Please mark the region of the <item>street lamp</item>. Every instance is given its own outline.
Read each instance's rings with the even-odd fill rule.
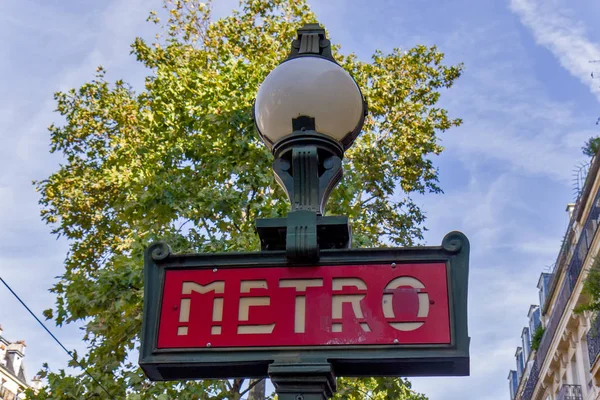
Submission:
[[[281,400],[326,400],[336,392],[335,375],[361,377],[386,376],[442,376],[469,375],[469,340],[467,326],[467,299],[469,242],[461,232],[450,232],[437,247],[350,249],[350,231],[347,216],[323,216],[327,199],[342,175],[342,158],[361,130],[367,107],[356,83],[332,58],[330,44],[322,27],[310,24],[299,30],[289,57],[266,78],[258,93],[254,110],[255,123],[260,136],[274,155],[273,170],[292,203],[287,218],[260,219],[256,221],[262,252],[239,253],[172,254],[167,244],[159,242],[147,247],[144,258],[144,313],[139,364],[151,380],[259,378],[269,376]]]
[[[298,30],[298,38],[293,41],[291,52],[287,59],[271,72],[262,84],[257,95],[254,110],[254,118],[258,134],[275,157],[273,167],[277,180],[287,193],[291,203],[291,210],[286,219],[265,219],[256,221],[263,250],[286,249],[288,258],[292,262],[313,262],[319,259],[319,248],[348,248],[350,244],[350,233],[347,217],[323,217],[325,206],[330,193],[342,177],[342,160],[344,151],[350,147],[360,132],[367,110],[363,96],[356,82],[332,57],[330,43],[325,36],[325,30],[317,24],[309,24]]]

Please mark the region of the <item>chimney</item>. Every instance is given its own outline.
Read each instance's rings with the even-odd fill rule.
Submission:
[[[571,219],[573,215],[573,212],[575,208],[576,204],[574,203],[569,203],[568,205],[567,203],[566,211],[567,211],[569,215],[569,219]]]
[[[42,381],[40,377],[36,375],[33,378],[31,381],[31,388],[37,391],[42,388]]]
[[[17,341],[9,344],[8,349],[8,356],[9,360],[8,361],[12,366],[15,375],[18,375],[20,367],[21,367],[25,349],[26,345],[25,346],[25,341]]]

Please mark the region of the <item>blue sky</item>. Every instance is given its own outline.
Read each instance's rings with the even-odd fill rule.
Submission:
[[[600,59],[600,3],[596,0],[563,1],[545,0],[351,0],[308,0],[335,42],[365,59],[377,48],[388,51],[395,47],[408,48],[416,44],[436,44],[447,56],[447,63],[465,62],[465,72],[455,87],[443,94],[442,101],[454,116],[464,118],[464,125],[441,135],[446,151],[436,160],[445,194],[419,199],[428,216],[426,242],[438,245],[446,232],[457,229],[465,232],[472,242],[469,314],[472,358],[470,378],[413,378],[414,387],[434,400],[499,400],[508,398],[507,373],[514,365],[514,354],[530,303],[537,304],[537,276],[555,261],[567,222],[566,205],[573,200],[572,170],[587,159],[579,150],[586,139],[600,130],[594,123],[600,112],[600,80],[593,81],[589,75],[595,68],[588,60]],[[39,221],[38,197],[30,181],[43,178],[57,167],[58,158],[48,154],[48,124],[59,121],[52,98],[53,92],[79,86],[92,78],[97,65],[104,65],[111,79],[123,78],[139,89],[145,72],[129,54],[129,45],[136,36],[151,36],[153,27],[144,21],[149,10],[160,8],[160,0],[85,2],[73,0],[7,0],[0,2],[0,162],[0,274],[38,315],[54,302],[47,290],[61,272],[67,244],[50,236],[49,229]],[[6,290],[0,286],[0,320],[6,338],[27,340],[26,360],[30,376],[46,361],[54,368],[64,367],[67,357]],[[81,348],[80,333],[75,325],[52,329],[68,348]],[[215,12],[222,16],[237,5],[236,1],[216,0]],[[595,66],[600,77],[600,63]]]

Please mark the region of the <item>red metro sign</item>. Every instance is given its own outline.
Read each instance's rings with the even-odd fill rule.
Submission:
[[[158,349],[179,348],[285,346],[320,346],[402,344],[450,344],[450,329],[446,264],[438,263],[389,264],[301,267],[185,270],[184,269],[166,271],[158,335]]]
[[[339,376],[459,376],[469,374],[469,340],[467,328],[467,298],[469,242],[461,232],[450,232],[443,240],[441,246],[379,249],[351,249],[321,250],[318,264],[306,266],[290,266],[284,250],[247,253],[194,254],[173,254],[165,243],[156,243],[145,251],[145,278],[144,310],[139,363],[150,380],[161,380],[264,377],[276,366],[295,365],[328,365]]]

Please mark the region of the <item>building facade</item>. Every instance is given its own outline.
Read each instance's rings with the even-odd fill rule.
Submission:
[[[600,249],[600,236],[597,232],[600,225],[600,157],[596,156],[591,163],[585,184],[576,203],[568,206],[570,221],[552,273],[542,273],[537,284],[540,304],[531,306],[528,313],[529,323],[521,332],[521,345],[515,353],[515,367],[508,374],[510,400],[585,400],[600,399],[600,318],[588,312],[575,312],[576,308],[587,300],[582,290],[587,274]]]
[[[37,388],[40,382],[36,378],[29,384],[26,377],[25,368],[23,361],[26,346],[24,341],[11,342],[2,336],[3,332],[0,325],[0,400],[10,400],[25,399],[24,391],[29,387]]]

